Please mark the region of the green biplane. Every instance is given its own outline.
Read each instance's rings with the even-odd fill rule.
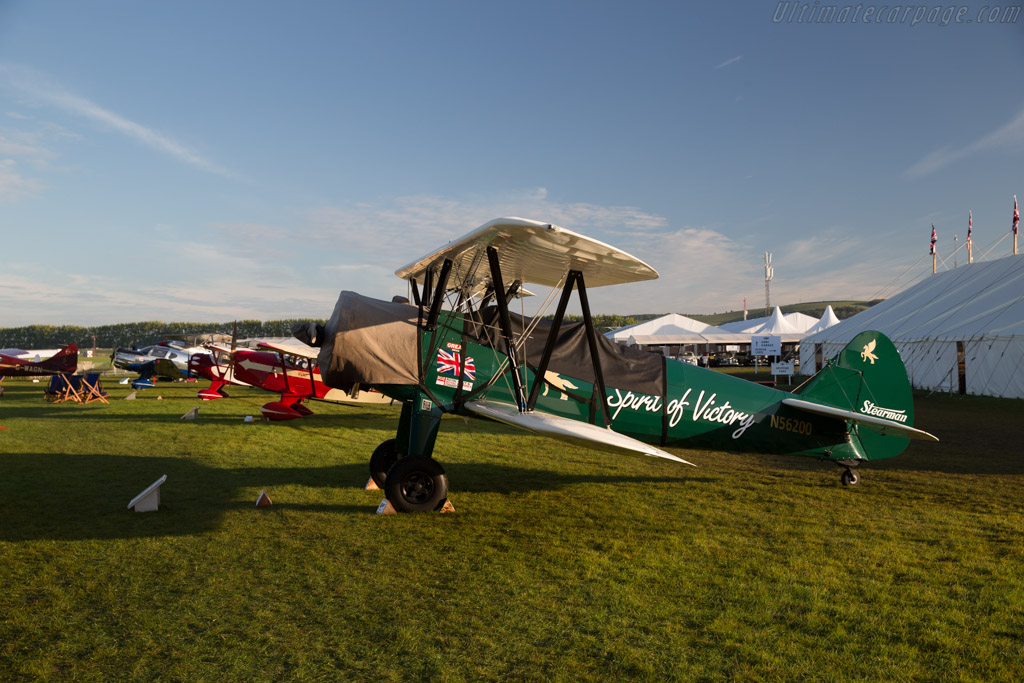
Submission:
[[[483,416],[552,437],[610,451],[642,454],[692,464],[662,449],[668,445],[807,456],[834,462],[843,468],[841,480],[846,486],[859,483],[857,465],[901,454],[911,438],[938,440],[913,426],[912,395],[905,368],[894,345],[879,332],[864,332],[792,394],[653,354],[619,346],[594,331],[586,288],[658,278],[655,269],[619,249],[553,225],[517,218],[502,218],[491,222],[395,273],[410,284],[413,303],[381,301],[343,291],[326,327],[297,326],[296,337],[321,348],[317,359],[325,384],[342,389],[369,385],[403,404],[396,437],[379,445],[370,458],[370,475],[398,511],[438,510],[448,496],[446,471],[432,456],[442,414],[457,413]],[[527,318],[510,312],[509,303],[527,282],[552,288],[546,305],[557,302],[553,319]],[[574,289],[578,295],[583,322],[565,323],[565,313]]]

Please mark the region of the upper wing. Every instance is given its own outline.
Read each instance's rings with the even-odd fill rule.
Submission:
[[[296,339],[283,342],[259,342],[258,347],[263,348],[277,352],[313,359],[318,357],[319,350],[304,343]]]
[[[226,353],[231,353],[232,349],[230,345],[215,343],[212,342],[204,344],[204,348],[214,351]]]
[[[592,287],[654,279],[658,277],[657,271],[642,261],[614,247],[557,226],[521,218],[499,218],[484,225],[442,248],[396,271],[396,275],[406,280],[413,279],[421,284],[427,271],[438,266],[446,259],[452,260],[461,285],[473,288],[490,283],[490,271],[485,249],[492,246],[497,249],[504,282],[508,284],[515,280],[553,287],[558,286],[569,269],[585,273],[587,287]]]
[[[551,437],[597,449],[640,454],[667,459],[690,465],[693,464],[658,448],[603,427],[545,413],[520,413],[516,407],[508,404],[484,401],[470,401],[465,404],[465,408],[476,414]]]
[[[843,419],[852,422],[864,425],[882,434],[922,440],[939,441],[937,437],[927,432],[886,419],[862,414],[848,410],[824,405],[794,398],[782,399],[782,403],[788,406],[809,412]]]

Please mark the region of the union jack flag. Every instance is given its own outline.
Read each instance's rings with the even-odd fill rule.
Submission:
[[[1013,223],[1012,227],[1014,236],[1018,234],[1019,221],[1020,217],[1017,202],[1016,196],[1014,196],[1014,204]]]
[[[972,230],[972,212],[969,212],[969,226],[967,236],[967,240],[969,241],[971,240]]]
[[[459,374],[459,368],[461,361],[461,352],[453,350],[438,349],[437,358],[437,373],[440,375],[447,375],[453,377],[458,378]],[[465,361],[465,379],[475,381],[475,364],[473,358],[467,357]]]
[[[932,231],[930,245],[930,254],[935,254],[935,247],[937,240],[937,235],[936,230],[934,224],[932,224]]]

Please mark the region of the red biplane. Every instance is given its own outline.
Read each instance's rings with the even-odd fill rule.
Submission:
[[[292,420],[313,413],[303,402],[310,399],[346,403],[390,403],[391,399],[375,391],[359,390],[345,391],[328,387],[323,382],[316,361],[318,350],[294,339],[258,342],[257,349],[239,348],[234,349],[208,344],[211,354],[195,354],[190,360],[189,369],[211,381],[211,386],[199,392],[199,399],[210,400],[227,397],[226,386],[230,384],[251,386],[281,394],[280,400],[267,403],[261,407],[262,414],[269,420]]]

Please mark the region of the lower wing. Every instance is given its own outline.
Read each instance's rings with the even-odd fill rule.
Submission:
[[[666,459],[694,466],[693,464],[656,447],[616,432],[607,428],[545,413],[520,413],[515,406],[503,403],[483,401],[471,401],[465,404],[466,409],[478,415],[554,438],[601,450],[639,454]]]

